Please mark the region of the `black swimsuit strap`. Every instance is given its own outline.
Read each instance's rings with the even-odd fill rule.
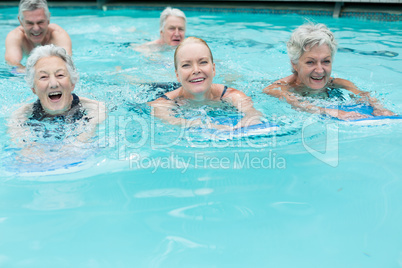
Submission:
[[[164,94],[159,97],[163,98],[167,100],[171,100],[169,97]]]
[[[220,99],[221,101],[228,88],[226,85],[225,85],[222,93],[220,97]]]
[[[36,120],[40,121],[46,118],[46,113],[43,108],[41,104],[39,98],[33,105],[33,109],[32,116],[28,119],[32,120]],[[76,94],[72,93],[73,99],[70,110],[74,108],[77,106],[81,106],[79,98]],[[83,112],[80,110],[82,109],[78,109],[78,111],[74,113],[73,118],[74,120],[78,120],[82,118],[83,116]],[[76,107],[78,108],[80,108],[80,107]]]

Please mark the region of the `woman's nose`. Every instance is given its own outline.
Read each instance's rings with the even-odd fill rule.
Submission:
[[[193,68],[193,73],[196,74],[200,72],[200,68],[199,68],[198,64],[195,64]]]
[[[324,71],[324,70],[321,63],[317,63],[315,70],[315,72],[319,73],[323,73]]]
[[[51,88],[56,88],[58,87],[58,83],[56,78],[53,76],[51,76],[49,80],[50,89]]]

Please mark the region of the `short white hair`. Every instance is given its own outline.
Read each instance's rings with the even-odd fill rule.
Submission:
[[[28,11],[32,11],[43,8],[45,12],[45,15],[48,20],[50,19],[50,14],[46,0],[21,0],[19,4],[19,8],[18,17],[21,19],[19,20],[23,20],[23,12]]]
[[[168,17],[169,16],[173,16],[181,18],[183,18],[186,25],[186,17],[183,11],[180,10],[176,8],[166,7],[163,11],[160,16],[160,31],[164,32],[165,23],[166,25],[166,20]]]
[[[327,26],[321,23],[315,24],[310,22],[300,26],[294,30],[287,44],[288,55],[290,59],[293,64],[298,64],[298,62],[303,53],[311,48],[316,45],[320,46],[324,44],[328,46],[331,52],[331,58],[335,55],[337,48],[337,43],[333,34],[328,28]]]
[[[72,60],[71,56],[69,56],[64,48],[60,47],[50,44],[51,45],[40,46],[36,47],[30,54],[27,60],[26,67],[26,74],[25,79],[30,88],[34,88],[35,68],[36,64],[40,59],[55,56],[60,58],[66,63],[66,67],[69,74],[71,83],[75,85],[79,79],[79,75]]]

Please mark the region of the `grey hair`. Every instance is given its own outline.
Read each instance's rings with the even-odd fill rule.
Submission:
[[[19,20],[23,20],[23,12],[26,11],[32,11],[43,8],[45,12],[45,15],[48,20],[50,19],[50,14],[46,0],[21,0],[19,4],[19,8],[18,17],[21,19]]]
[[[28,84],[30,88],[34,88],[35,66],[38,61],[43,58],[55,56],[60,58],[66,63],[66,67],[69,74],[71,83],[75,85],[79,79],[79,75],[73,62],[71,56],[69,56],[64,48],[60,47],[50,44],[51,45],[40,46],[36,47],[30,54],[27,60],[26,67],[26,74],[25,79]]]
[[[337,48],[337,43],[333,34],[324,24],[320,23],[315,24],[310,22],[302,25],[293,31],[292,35],[287,44],[288,54],[290,59],[293,64],[298,64],[298,62],[303,53],[311,48],[316,45],[320,46],[326,44],[329,48],[331,52],[331,57],[333,58],[336,52]]]
[[[160,31],[164,32],[164,28],[166,23],[166,18],[167,20],[168,16],[175,16],[181,18],[183,18],[186,25],[186,17],[183,11],[180,10],[176,8],[175,8],[168,7],[164,9],[160,16]]]

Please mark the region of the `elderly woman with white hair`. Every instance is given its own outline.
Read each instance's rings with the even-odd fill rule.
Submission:
[[[383,116],[394,115],[392,112],[382,107],[375,98],[371,97],[368,92],[361,91],[350,81],[344,79],[331,77],[332,65],[337,46],[333,33],[323,24],[306,23],[298,27],[292,34],[290,39],[287,44],[288,53],[290,60],[293,74],[277,81],[265,88],[264,92],[272,96],[285,100],[295,108],[304,111],[312,113],[317,113],[334,117],[344,120],[351,120],[364,118],[368,117],[368,115],[353,111],[345,111],[332,108],[320,107],[313,104],[305,97],[327,99],[328,100],[342,100],[343,98],[340,89],[344,89],[351,92],[356,97],[360,98],[360,101],[368,103],[373,109],[372,115],[377,116]]]
[[[51,45],[36,47],[27,59],[26,74],[26,80],[33,93],[37,95],[38,99],[35,103],[26,104],[18,109],[13,115],[9,125],[11,134],[19,136],[22,140],[26,141],[33,136],[31,130],[38,132],[37,126],[41,123],[56,124],[75,124],[83,126],[83,132],[77,134],[81,141],[88,139],[93,133],[97,125],[105,119],[105,107],[103,103],[78,96],[72,93],[79,79],[79,75],[70,56],[66,52],[64,48]],[[56,134],[60,136],[61,132]]]

